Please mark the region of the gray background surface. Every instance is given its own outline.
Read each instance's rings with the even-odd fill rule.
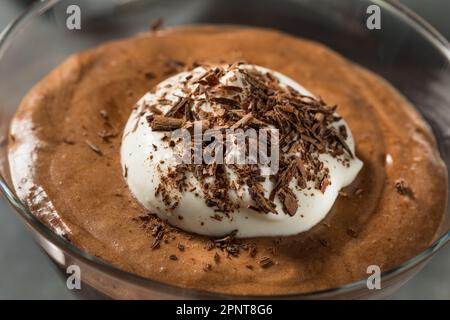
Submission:
[[[65,288],[65,283],[60,277],[49,260],[34,242],[25,228],[9,206],[5,202],[0,196],[0,299],[75,299],[72,293]],[[397,292],[392,298],[397,299],[450,299],[450,246],[447,246],[413,279]],[[450,11],[450,0],[401,0],[427,20],[450,39],[450,22],[448,18]],[[21,1],[0,0],[0,29],[6,26],[24,8],[18,5]]]

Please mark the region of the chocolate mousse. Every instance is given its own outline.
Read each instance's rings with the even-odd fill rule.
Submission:
[[[423,251],[434,240],[443,219],[447,195],[447,176],[430,129],[409,103],[385,81],[317,43],[265,29],[212,26],[201,26],[148,31],[128,39],[111,42],[71,57],[31,89],[22,102],[11,125],[9,147],[11,175],[17,194],[35,215],[56,232],[90,254],[97,256],[117,267],[150,279],[183,287],[222,293],[272,295],[313,291],[334,287],[367,277],[367,266],[377,264],[384,272]],[[170,136],[180,128],[194,134],[197,123],[202,125],[199,133],[203,136],[210,130],[222,132],[228,129],[278,129],[279,139],[269,142],[280,150],[278,170],[264,173],[265,166],[255,164],[175,163],[175,151],[182,141]],[[225,146],[225,155],[232,153],[233,146]]]

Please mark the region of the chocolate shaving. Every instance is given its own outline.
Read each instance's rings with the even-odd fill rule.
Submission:
[[[180,111],[190,100],[190,97],[182,97],[179,102],[172,107],[165,115],[167,117],[175,116],[179,110]]]
[[[68,138],[63,138],[63,142],[66,144],[70,145],[74,145],[75,143],[74,141]]]
[[[416,198],[415,197],[413,192],[411,188],[409,187],[404,179],[397,179],[395,183],[395,188],[397,192],[398,193],[403,196],[406,196],[412,199]]]
[[[343,191],[339,191],[339,195],[342,197],[346,197],[344,198],[348,197],[348,194],[347,193]]]
[[[235,123],[231,126],[231,129],[236,129],[244,126],[252,120],[253,116],[251,113],[248,113]]]
[[[280,191],[279,195],[281,199],[283,202],[283,210],[291,216],[293,216],[296,214],[298,207],[298,202],[295,195],[290,188],[285,187]]]
[[[223,238],[215,239],[212,241],[208,241],[207,246],[207,250],[211,250],[214,248],[218,248],[224,251],[229,255],[232,256],[237,257],[242,249],[244,249],[244,246],[235,236],[237,232],[236,230],[231,233]]]
[[[147,71],[149,72],[145,72],[144,75],[148,80],[152,80],[152,79],[156,78],[156,76],[153,72]]]
[[[98,134],[99,137],[102,138],[103,141],[108,142],[109,142],[109,139],[117,137],[118,133],[114,130],[115,131],[111,131],[101,130]]]
[[[210,99],[212,100],[211,101],[222,105],[231,107],[236,109],[240,108],[240,103],[237,101],[232,99],[221,97],[214,97]]]
[[[100,109],[100,113],[99,111],[101,117],[105,120],[108,120],[109,119],[108,112],[106,110],[102,109],[101,111]]]
[[[255,245],[250,245],[249,248],[249,253],[250,257],[254,258],[255,256],[256,258],[257,250],[257,249]]]
[[[320,244],[324,247],[329,248],[329,242],[327,240],[323,239],[320,239],[318,240]]]
[[[181,72],[185,66],[185,63],[182,62],[177,60],[170,57],[161,57],[167,67],[166,74],[170,74],[178,72]]]
[[[147,107],[150,112],[155,115],[162,115],[162,111],[155,105],[153,103],[152,105],[148,105]]]
[[[229,85],[222,85],[221,88],[225,90],[241,93],[243,92],[243,89],[241,87]]]
[[[347,233],[350,237],[355,238],[359,237],[358,236],[357,230],[356,232],[354,229],[350,228],[347,229]]]
[[[348,135],[346,125],[335,126],[340,119],[336,113],[337,105],[327,105],[322,99],[303,95],[291,87],[281,84],[277,77],[269,72],[262,72],[254,68],[242,68],[240,61],[227,66],[213,66],[203,65],[205,72],[201,75],[187,75],[180,88],[183,94],[175,104],[163,95],[158,101],[159,105],[145,106],[152,113],[146,117],[151,128],[155,131],[171,131],[181,128],[192,130],[195,124],[202,124],[203,131],[212,128],[224,133],[227,129],[249,128],[260,129],[271,127],[278,129],[280,137],[277,147],[281,153],[279,171],[269,177],[262,176],[258,165],[250,164],[241,165],[215,164],[177,165],[172,172],[165,174],[156,192],[161,197],[169,210],[175,208],[179,202],[173,195],[175,190],[182,192],[195,192],[196,197],[201,192],[207,206],[222,214],[213,214],[210,219],[219,220],[232,218],[231,214],[241,205],[229,197],[230,190],[237,191],[247,186],[252,202],[248,207],[262,214],[279,214],[274,201],[277,196],[281,202],[283,212],[291,216],[295,215],[300,204],[293,189],[304,190],[311,185],[324,194],[331,183],[328,169],[318,156],[326,152],[340,161],[345,166],[354,155],[346,142]],[[169,58],[164,58],[165,64],[172,69],[180,70],[187,67],[185,63]],[[198,183],[198,188],[194,189],[186,184],[186,177],[188,173],[193,175]],[[240,73],[242,84],[237,85],[237,76],[222,78],[231,71]],[[265,190],[263,184],[267,177],[274,182],[273,190]],[[228,244],[227,252],[232,255],[239,250],[239,246]],[[233,182],[226,173],[227,169],[233,171],[237,178]],[[164,107],[171,106],[167,114],[162,114],[159,104]],[[200,106],[209,104],[214,112],[204,111]],[[210,143],[203,142],[200,147],[204,150],[209,147]],[[249,145],[255,142],[247,138],[245,143]],[[174,148],[177,144],[169,142],[169,147]],[[213,247],[222,246],[214,242]],[[226,154],[228,146],[223,145]]]
[[[255,202],[256,205],[262,212],[267,213],[271,213],[278,214],[275,208],[275,204],[264,196],[264,190],[263,190],[261,185],[259,184],[253,184],[253,183],[249,185],[249,192],[251,197]]]
[[[154,240],[151,246],[151,249],[156,249],[160,247],[160,245],[165,233],[165,228],[164,224],[160,223],[158,223],[153,227],[152,231],[152,235],[154,238]]]
[[[325,193],[326,189],[331,183],[328,177],[329,176],[325,176],[322,180],[320,184],[320,191],[323,193]]]
[[[208,263],[204,265],[203,270],[203,271],[208,272],[212,270],[212,265]]]

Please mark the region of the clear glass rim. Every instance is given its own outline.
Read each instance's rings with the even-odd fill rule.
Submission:
[[[252,299],[265,299],[276,298],[280,299],[305,298],[319,298],[334,294],[349,292],[366,287],[366,279],[359,280],[340,286],[323,290],[279,295],[235,295],[204,291],[168,284],[142,277],[115,267],[108,263],[81,250],[55,233],[32,214],[9,187],[0,172],[0,189],[8,201],[26,222],[35,230],[48,241],[56,245],[60,250],[109,275],[131,283],[134,285],[175,295],[180,294],[187,295],[193,298]],[[450,47],[448,41],[431,25],[404,5],[394,0],[371,0],[374,4],[378,4],[384,8],[392,12],[425,37],[440,52],[450,61]],[[31,19],[38,16],[57,4],[61,0],[41,0],[41,2],[34,3],[6,27],[0,34],[0,60],[16,33],[26,26]],[[388,280],[414,267],[429,258],[450,241],[450,229],[427,248],[415,256],[395,267],[381,274],[383,280]]]

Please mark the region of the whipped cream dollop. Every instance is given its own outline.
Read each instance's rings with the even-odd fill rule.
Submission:
[[[246,71],[252,70],[268,76],[279,85],[294,91],[302,98],[318,101],[311,93],[299,84],[281,73],[254,65],[241,64],[234,66],[221,66],[225,72],[220,73],[217,79],[203,80],[212,67],[201,66],[189,71],[181,72],[158,84],[154,90],[145,94],[134,107],[124,131],[121,149],[121,160],[125,178],[134,197],[151,213],[156,215],[170,224],[183,230],[203,235],[218,237],[233,233],[238,237],[285,236],[297,234],[308,230],[321,221],[331,209],[341,189],[351,183],[355,179],[363,164],[355,155],[355,146],[351,131],[346,122],[333,110],[334,120],[329,126],[343,133],[340,138],[346,152],[335,154],[327,151],[315,153],[315,161],[322,163],[318,166],[325,175],[318,183],[315,179],[307,179],[308,173],[303,173],[304,178],[303,183],[299,183],[299,179],[290,179],[283,192],[275,195],[267,211],[256,209],[262,206],[260,202],[270,198],[274,188],[280,188],[273,177],[258,178],[258,187],[264,197],[255,197],[251,178],[241,187],[231,187],[226,190],[226,198],[234,205],[232,210],[222,210],[206,200],[205,181],[200,182],[193,172],[187,171],[179,181],[174,178],[169,181],[167,177],[172,173],[175,177],[180,164],[176,146],[171,137],[171,129],[154,131],[149,123],[155,116],[171,114],[175,107],[185,103],[189,99],[189,107],[184,106],[195,119],[204,120],[206,115],[213,118],[223,115],[225,109],[231,109],[230,100],[209,99],[216,94],[211,88],[221,86],[232,92],[233,99],[240,101],[248,100],[248,82],[245,77]],[[228,184],[236,186],[239,179],[235,166],[224,164],[221,176],[216,178],[226,180]],[[297,151],[280,151],[280,157],[295,156]],[[184,184],[184,188],[168,188],[168,183]],[[250,102],[247,112],[257,107]],[[301,135],[289,139],[307,139]],[[206,83],[211,80],[211,84],[202,86],[202,81]],[[175,199],[171,204],[168,200],[171,196]],[[286,203],[287,195],[291,201]],[[194,97],[191,92],[198,92]],[[291,203],[294,196],[295,204]]]

